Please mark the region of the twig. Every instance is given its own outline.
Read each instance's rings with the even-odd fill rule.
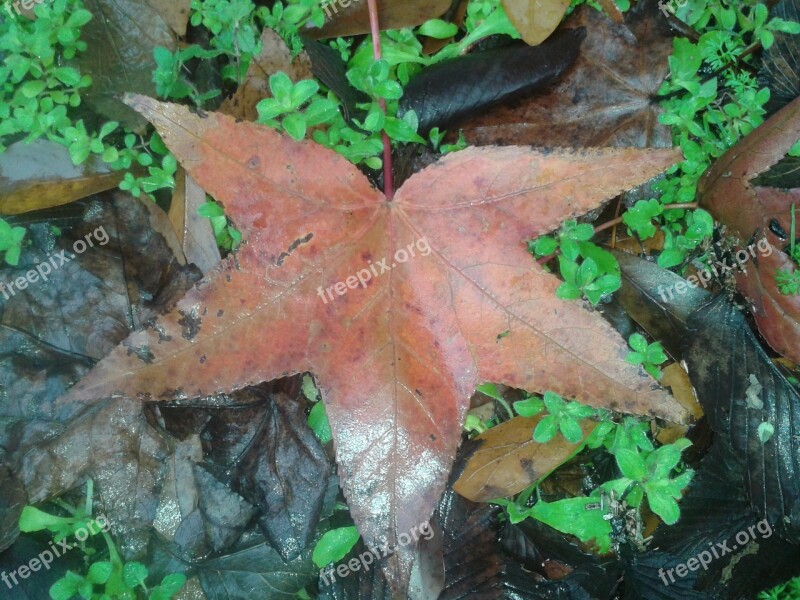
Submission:
[[[681,203],[664,205],[663,210],[694,209],[698,208],[698,202],[692,202],[690,203]],[[618,217],[614,219],[594,228],[594,232],[595,234],[609,228],[615,227],[623,222],[622,217]],[[557,251],[549,255],[540,258],[536,261],[540,265],[544,265],[551,260],[559,255],[560,251],[558,249]]]
[[[668,210],[689,209],[695,209],[699,206],[697,202],[693,202],[689,203],[684,203],[665,205],[663,208],[664,211]],[[594,228],[594,232],[595,234],[604,230],[622,223],[623,217],[618,217],[614,219]]]
[[[382,132],[383,150],[384,190],[385,197],[389,200],[393,199],[394,190],[392,164],[391,143],[389,138],[385,131]],[[367,0],[370,22],[370,28],[372,39],[374,60],[377,61],[381,59],[381,48],[379,20],[377,6],[377,0]],[[386,101],[381,97],[378,102],[385,115],[386,111]]]

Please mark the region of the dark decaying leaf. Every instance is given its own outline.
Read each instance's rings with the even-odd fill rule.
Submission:
[[[201,465],[194,467],[194,475],[196,479],[199,493],[198,508],[202,512],[206,538],[213,552],[219,552],[232,546],[248,528],[252,518],[257,513],[256,509],[227,486],[219,481]]]
[[[75,203],[54,211],[52,221],[31,214],[25,222],[29,227],[32,245],[27,248],[17,267],[4,266],[0,271],[0,283],[7,287],[0,296],[0,381],[4,394],[0,409],[4,418],[0,426],[2,445],[11,452],[33,442],[35,428],[28,427],[31,421],[41,421],[45,432],[50,422],[63,420],[75,412],[76,406],[66,411],[54,409],[51,402],[132,329],[138,327],[156,315],[199,277],[197,270],[181,267],[162,237],[153,231],[150,212],[145,205],[124,194],[114,194]],[[45,282],[41,278],[20,290],[16,282],[39,264],[48,262],[54,269]],[[95,245],[79,255],[74,253],[74,242],[87,236]],[[65,232],[61,237],[55,238],[49,224],[57,225]],[[15,430],[19,423],[25,423],[25,433]]]
[[[470,149],[449,156],[406,181],[390,204],[355,167],[336,154],[309,142],[298,143],[267,128],[214,113],[196,115],[184,107],[136,97],[129,100],[155,123],[165,141],[201,186],[221,201],[248,241],[152,327],[136,333],[99,364],[92,373],[60,401],[96,404],[99,398],[119,394],[156,400],[199,397],[311,370],[318,379],[331,424],[343,485],[353,516],[368,544],[393,543],[432,514],[461,437],[461,424],[470,397],[479,381],[492,381],[524,389],[549,390],[590,404],[683,421],[687,412],[624,359],[628,347],[600,317],[553,295],[559,281],[532,261],[524,242],[661,171],[676,160],[674,150],[595,150],[542,154],[527,148]],[[359,272],[373,261],[388,260],[416,239],[422,257],[399,259],[390,276],[372,278],[367,285],[327,301],[319,295],[326,285]],[[409,544],[390,558],[390,579],[398,594],[407,584],[416,549]],[[135,352],[152,351],[153,361],[143,361]],[[570,200],[560,205],[547,201],[558,195]]]
[[[727,234],[733,238],[738,251],[744,252],[745,271],[736,277],[739,288],[749,303],[760,332],[773,349],[796,362],[800,362],[800,296],[781,294],[776,281],[778,269],[794,269],[788,251],[792,217],[792,204],[796,202],[800,190],[781,191],[774,188],[758,188],[753,186],[752,180],[782,158],[800,137],[800,97],[776,113],[749,135],[720,157],[702,179],[698,191],[701,205],[712,213],[715,218],[727,226]],[[747,246],[751,248],[752,257],[748,256]]]
[[[490,106],[527,95],[552,83],[571,65],[578,53],[585,31],[580,29],[561,31],[539,46],[514,45],[486,51],[473,53],[437,64],[424,70],[410,81],[401,100],[400,107],[401,113],[413,108],[419,119],[419,130],[424,135],[433,127],[447,128],[468,117],[480,114]]]
[[[689,322],[688,348],[685,356],[692,381],[709,422],[720,439],[731,448],[744,467],[746,489],[752,505],[759,515],[766,518],[777,529],[784,530],[795,539],[800,529],[800,404],[800,395],[772,363],[749,328],[743,314],[722,295],[693,315]],[[759,439],[758,428],[763,423],[769,423],[774,429],[774,435],[768,440]]]
[[[371,564],[368,569],[360,567],[358,571],[341,578],[327,574],[324,579],[320,576],[318,582],[319,600],[392,600],[391,591],[382,570]],[[345,563],[351,557],[358,557],[368,551],[361,540],[341,564]]]
[[[72,217],[72,227],[63,217],[56,221],[66,234],[55,241],[47,222],[32,225],[34,245],[22,260],[39,260],[58,252],[55,244],[70,250],[71,240],[103,227],[109,240],[70,259],[44,282],[39,282],[0,304],[5,325],[0,342],[5,351],[0,367],[15,402],[4,402],[0,440],[15,474],[4,478],[2,498],[7,501],[0,515],[5,545],[16,537],[19,505],[61,495],[91,477],[95,483],[95,505],[112,523],[111,531],[126,560],[145,560],[153,548],[174,573],[197,566],[207,599],[252,598],[253,589],[285,590],[288,598],[315,577],[310,555],[319,518],[331,513],[338,485],[329,478],[332,466],[305,423],[303,405],[264,393],[249,396],[246,389],[229,398],[214,398],[189,409],[149,405],[143,412],[141,400],[109,399],[88,408],[77,406],[54,409],[51,401],[132,328],[160,313],[198,277],[196,269],[180,268],[167,243],[153,230],[149,208],[125,195],[113,195],[102,201],[79,202],[58,210]],[[213,436],[207,430],[251,408],[262,418],[246,415],[252,421],[251,436]],[[234,477],[218,478],[226,468],[254,495],[264,514],[231,489]],[[27,541],[23,539],[1,556],[17,566],[26,562],[19,558]],[[272,534],[274,547],[247,532],[257,521]],[[30,598],[43,599],[53,579],[40,577]],[[301,545],[298,559],[285,563],[276,548],[290,552]],[[162,427],[176,421],[181,422],[177,439],[166,434]],[[13,598],[24,598],[30,585],[18,587]],[[0,272],[2,281],[13,280],[10,266]],[[211,553],[221,555],[202,564],[195,561]],[[220,455],[233,458],[223,465],[213,462]],[[15,271],[24,273],[30,266],[24,263]]]
[[[13,474],[8,467],[0,465],[0,553],[12,544],[19,532],[17,525],[21,512],[27,501],[25,491],[21,483]]]
[[[305,52],[311,60],[311,69],[315,77],[336,94],[341,103],[344,118],[351,123],[354,116],[360,116],[364,111],[357,108],[357,103],[368,103],[369,99],[365,94],[352,86],[346,76],[347,68],[339,53],[327,44],[308,38],[303,38]]]
[[[211,559],[195,565],[207,600],[252,600],[257,597],[279,600],[291,600],[318,574],[311,559],[311,548],[304,551],[301,555],[289,562],[284,562],[279,553],[265,541],[254,535],[251,540],[243,542],[232,552],[222,557]]]
[[[625,563],[625,598],[632,600],[643,598],[650,600],[709,600],[721,598],[755,598],[757,593],[800,573],[797,544],[780,538],[773,524],[766,525],[751,507],[744,490],[742,465],[725,444],[715,444],[700,464],[695,477],[681,501],[681,519],[675,526],[658,528],[650,546],[652,550]],[[681,578],[674,570],[677,566],[701,558],[706,566],[688,572]]]
[[[95,155],[90,156],[82,165],[74,166],[66,147],[48,140],[40,139],[29,143],[22,141],[13,144],[0,155],[0,214],[17,214],[64,204],[116,187],[122,178],[122,172],[113,172]]]
[[[161,16],[146,0],[87,0],[85,5],[94,17],[81,29],[81,38],[87,42],[87,49],[75,59],[82,72],[91,74],[94,83],[82,97],[96,111],[108,119],[118,121],[132,129],[138,130],[144,126],[144,120],[121,101],[122,95],[128,92],[155,95],[155,84],[151,79],[156,67],[153,51],[155,47],[162,46],[173,52],[176,48],[176,41],[170,29]]]
[[[771,93],[766,108],[769,112],[775,112],[796,98],[800,93],[800,44],[796,35],[776,32],[774,44],[768,49],[763,51],[761,55],[761,62],[758,74],[758,87],[768,87]],[[800,21],[800,3],[796,0],[781,0],[770,9],[770,17],[777,17],[796,22]]]
[[[262,409],[257,421],[257,428],[244,451],[238,458],[238,464],[231,468],[232,487],[260,510],[259,524],[273,547],[278,549],[283,558],[288,561],[297,557],[311,542],[320,518],[332,468],[320,444],[308,426],[300,403],[282,395],[275,395]]]
[[[17,575],[17,585],[13,584],[10,573],[15,573],[21,565],[26,565],[30,564],[31,559],[38,558],[41,552],[51,549],[49,544],[52,540],[52,536],[42,535],[20,537],[14,545],[4,552],[0,553],[0,573],[5,573],[11,586],[0,581],[0,600],[50,600],[49,590],[52,585],[69,570],[77,572],[83,567],[84,555],[78,550],[74,550],[55,559],[48,569],[41,568],[36,572],[30,572],[28,577],[24,579]]]
[[[669,354],[676,359],[681,358],[686,339],[687,321],[690,315],[702,305],[711,299],[711,294],[700,287],[692,287],[687,284],[685,279],[670,271],[661,268],[653,262],[616,250],[611,250],[620,265],[622,280],[622,288],[615,294],[615,298],[632,318],[656,340],[660,341]],[[681,284],[684,293],[677,293],[676,284]]]
[[[180,294],[193,280],[189,270],[180,269],[166,244],[150,225],[150,214],[143,205],[125,195],[114,195],[106,201],[79,202],[59,211],[73,218],[56,220],[66,233],[55,240],[47,223],[31,225],[33,246],[24,254],[19,267],[0,269],[0,280],[8,284],[29,271],[37,261],[45,262],[65,250],[66,265],[54,258],[55,269],[44,282],[40,280],[0,301],[2,313],[0,377],[5,398],[1,405],[0,443],[7,451],[15,473],[33,503],[64,493],[90,474],[96,479],[99,504],[115,522],[114,534],[121,536],[125,552],[138,553],[146,545],[141,526],[154,506],[154,489],[167,449],[159,437],[143,422],[140,403],[127,401],[99,405],[81,414],[80,407],[54,409],[52,402],[70,382],[80,377],[99,357],[137,326],[157,313],[170,298],[169,288]],[[72,241],[90,234],[95,246],[75,255]],[[4,515],[3,528],[11,527],[7,518],[16,526],[14,515]]]
[[[767,87],[770,91],[770,98],[765,107],[769,115],[778,110],[800,95],[800,45],[796,35],[776,32],[774,45],[762,52],[760,66],[757,79],[759,87]],[[753,181],[754,185],[787,188],[800,187],[800,157],[785,156]],[[782,0],[770,9],[770,17],[778,17],[790,21],[800,22],[800,3],[796,0]]]
[[[669,71],[667,59],[672,49],[671,38],[654,0],[639,2],[626,16],[626,24],[615,24],[606,16],[588,6],[581,6],[566,24],[571,27],[586,27],[587,33],[577,60],[550,91],[506,107],[499,108],[464,124],[464,134],[469,142],[476,145],[509,144],[526,144],[553,147],[615,146],[620,147],[668,147],[672,144],[670,129],[657,122],[659,107],[652,99]]]

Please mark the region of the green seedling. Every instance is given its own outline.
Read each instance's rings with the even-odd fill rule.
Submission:
[[[626,362],[636,365],[641,365],[654,379],[660,379],[661,375],[658,365],[666,362],[667,358],[660,343],[656,342],[649,344],[642,334],[634,333],[629,338],[629,344],[633,351],[628,354],[626,358]]]

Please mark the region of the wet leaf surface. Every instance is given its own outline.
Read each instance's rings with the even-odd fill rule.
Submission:
[[[559,25],[570,4],[570,0],[536,0],[532,2],[528,0],[502,0],[502,4],[510,20],[527,44],[534,46],[539,44],[546,40]]]
[[[616,295],[616,299],[629,315],[656,340],[660,341],[669,354],[676,359],[681,359],[687,333],[687,320],[691,314],[713,297],[709,292],[699,287],[692,287],[687,284],[685,279],[670,271],[661,268],[655,263],[624,252],[611,250],[620,265],[622,277],[622,287]]]
[[[542,416],[531,418],[517,417],[490,429],[476,438],[480,445],[470,456],[463,472],[454,486],[455,491],[472,501],[477,502],[513,496],[548,474],[566,461],[580,448],[580,444],[570,444],[560,434],[544,445],[532,439],[532,433]],[[591,421],[580,421],[584,440],[597,424]]]
[[[699,188],[700,203],[728,228],[727,232],[735,241],[737,254],[741,250],[747,258],[744,273],[736,277],[738,286],[750,305],[759,330],[773,349],[796,362],[800,359],[800,296],[781,294],[776,282],[776,270],[790,268],[792,261],[787,252],[789,242],[786,233],[791,231],[791,206],[796,200],[798,191],[754,187],[751,181],[781,159],[800,136],[800,100],[795,100],[775,114],[752,133],[722,156],[706,174]],[[749,257],[747,248],[754,248],[759,250],[751,252]]]
[[[12,544],[19,533],[17,524],[23,508],[27,500],[22,484],[6,466],[0,466],[0,552]]]
[[[61,401],[93,404],[101,397],[118,394],[155,399],[191,398],[227,391],[292,373],[312,371],[319,380],[331,423],[343,486],[356,522],[368,543],[391,542],[424,520],[432,511],[449,470],[469,398],[478,381],[493,381],[528,390],[550,390],[591,404],[681,421],[685,411],[624,360],[626,344],[597,316],[553,296],[559,281],[533,264],[523,242],[664,169],[676,159],[672,151],[602,150],[544,156],[525,148],[475,149],[452,155],[408,180],[391,205],[344,159],[311,143],[295,143],[272,131],[213,113],[201,118],[183,108],[139,98],[132,101],[159,129],[163,138],[202,187],[221,200],[248,241],[151,329],[133,334]],[[413,548],[402,548],[389,563],[389,580],[401,590],[409,578]],[[391,274],[377,277],[355,290],[356,274],[385,260]],[[559,207],[542,201],[556,193],[572,198],[571,204]],[[521,365],[516,358],[523,354],[548,358]],[[471,238],[494,241],[491,245],[468,242]],[[337,296],[322,296],[332,283]],[[567,381],[561,375],[566,369],[575,375]],[[409,259],[412,247],[422,255]],[[153,356],[139,357],[145,347]],[[583,331],[577,344],[574,329]]]
[[[731,598],[754,598],[758,592],[790,578],[798,573],[796,544],[780,538],[772,524],[767,526],[752,509],[742,486],[744,474],[740,463],[724,444],[715,444],[698,467],[696,476],[681,501],[681,520],[675,526],[659,528],[656,532],[649,552],[625,563],[626,598],[646,598],[656,600]],[[689,570],[681,577],[673,569],[693,559],[702,558],[706,567]]]
[[[56,267],[44,282],[40,280],[0,301],[2,312],[2,380],[4,395],[0,435],[10,461],[31,502],[37,502],[62,493],[82,482],[90,472],[96,480],[99,501],[120,526],[114,532],[124,537],[123,549],[132,553],[140,552],[146,543],[141,521],[153,504],[150,496],[166,447],[143,423],[140,402],[115,402],[86,411],[54,408],[52,402],[73,381],[79,378],[106,351],[122,340],[129,330],[158,313],[157,295],[183,283],[183,290],[193,279],[181,276],[168,248],[150,226],[150,212],[131,198],[120,194],[116,200],[71,204],[70,212],[80,219],[57,241],[48,227],[33,226],[35,247],[25,254],[18,269],[4,268],[0,276],[7,285],[33,267],[33,260],[45,262],[64,251],[65,265],[54,259]],[[75,255],[74,243],[88,235],[96,244]],[[136,256],[141,249],[148,253],[146,260]],[[172,281],[169,286],[163,286],[162,276]],[[15,520],[7,514],[4,527]],[[135,254],[127,243],[138,244]]]
[[[671,135],[668,128],[657,123],[658,108],[652,99],[669,71],[667,60],[672,48],[671,36],[665,28],[655,2],[648,0],[639,4],[626,15],[626,24],[615,24],[604,15],[588,6],[581,6],[569,20],[569,27],[585,27],[587,32],[577,60],[552,90],[521,102],[497,109],[464,125],[464,134],[469,143],[479,145],[531,144],[536,146],[565,147],[617,146],[622,147],[671,147]]]
[[[778,530],[784,531],[795,540],[800,529],[800,448],[800,395],[772,363],[749,328],[742,313],[723,296],[719,296],[690,319],[686,358],[691,378],[701,404],[712,428],[743,465],[746,489],[751,504],[759,516],[765,518]],[[759,425],[766,422],[774,426],[774,436],[765,443],[760,440],[757,433]],[[725,348],[727,352],[721,355],[718,348]]]
[[[763,51],[758,76],[758,82],[760,87],[769,87],[771,93],[766,109],[770,112],[777,111],[800,95],[800,48],[796,36],[779,32],[775,32],[775,43],[770,48]],[[779,17],[789,21],[800,22],[800,6],[796,0],[781,0],[770,9],[770,17]]]
[[[80,54],[75,60],[83,73],[91,73],[93,84],[82,98],[97,112],[108,119],[118,121],[136,131],[146,125],[141,118],[121,102],[122,94],[131,92],[155,95],[155,84],[152,80],[152,74],[156,67],[153,50],[158,45],[174,51],[177,45],[173,34],[161,15],[145,0],[86,0],[85,7],[92,13],[93,19],[82,29],[81,38],[87,42],[87,51]]]
[[[30,143],[16,142],[0,155],[0,214],[17,214],[65,204],[116,187],[122,178],[122,174],[113,172],[96,156],[92,156],[83,164],[77,167],[73,164],[66,147],[51,141],[41,139]]]
[[[266,542],[255,537],[252,541],[246,542],[232,552],[224,556],[204,562],[196,566],[207,600],[251,600],[254,593],[263,594],[269,598],[289,600],[318,574],[311,560],[311,548],[289,563],[284,562],[279,553]]]
[[[326,14],[325,23],[321,29],[316,28],[308,30],[306,34],[316,39],[349,36],[369,33],[370,29],[367,1],[361,0],[346,3],[334,1],[322,4]],[[381,30],[418,26],[428,20],[441,16],[451,6],[451,0],[384,0],[378,4],[378,14]],[[328,4],[327,10],[324,4]]]
[[[283,395],[278,395],[272,399],[258,417],[256,430],[237,459],[237,464],[227,469],[231,471],[232,487],[262,512],[258,522],[268,539],[287,561],[296,558],[311,542],[320,518],[332,468],[321,446],[306,423],[305,414],[300,404]]]
[[[187,26],[190,14],[191,0],[148,0],[148,4],[154,9],[177,35],[182,37],[186,34]]]
[[[473,53],[437,64],[424,70],[412,79],[406,87],[400,104],[402,113],[413,108],[419,120],[419,129],[424,136],[432,127],[448,128],[464,119],[483,113],[494,105],[528,95],[549,85],[561,75],[575,60],[585,33],[583,28],[558,33],[538,47],[514,45],[496,49]]]
[[[220,261],[221,257],[209,219],[200,216],[197,211],[207,200],[205,192],[196,184],[197,183],[180,168],[175,178],[175,187],[168,215],[170,223],[177,237],[181,250],[188,262],[193,263],[204,273],[209,271]]]

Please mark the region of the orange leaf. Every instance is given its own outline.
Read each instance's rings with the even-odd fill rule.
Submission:
[[[295,142],[270,129],[215,113],[196,115],[187,108],[136,96],[128,102],[156,126],[164,141],[199,185],[222,202],[246,240],[238,252],[220,264],[151,329],[134,333],[67,394],[66,400],[86,401],[117,394],[160,400],[209,395],[299,372],[314,372],[329,414],[343,487],[354,518],[367,544],[397,546],[397,540],[430,517],[447,479],[470,398],[479,382],[490,381],[538,392],[548,389],[595,406],[683,421],[686,411],[635,367],[624,362],[628,346],[598,314],[554,297],[559,281],[539,267],[527,251],[525,241],[557,227],[564,220],[597,207],[604,200],[657,174],[678,159],[673,150],[590,150],[547,154],[523,147],[469,149],[449,156],[409,178],[390,203],[349,161],[312,142]],[[404,595],[416,548],[401,547],[389,558],[386,573],[397,595]]]

